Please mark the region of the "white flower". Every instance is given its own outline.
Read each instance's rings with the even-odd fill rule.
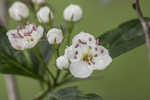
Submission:
[[[41,4],[45,3],[45,0],[32,0],[33,3],[37,4]]]
[[[51,9],[46,6],[41,8],[40,9],[37,13],[37,17],[39,22],[42,23],[47,23],[54,18],[53,14],[51,10]]]
[[[90,76],[92,74],[93,70],[103,70],[112,62],[112,58],[109,55],[109,53],[107,49],[102,46],[99,46],[97,42],[96,41],[93,36],[87,33],[81,33],[74,37],[73,42],[73,43],[70,47],[66,48],[65,52],[65,56],[68,58],[71,63],[70,68],[69,66],[70,71],[74,77],[81,78],[86,78]],[[94,40],[91,40],[92,39]]]
[[[19,21],[23,19],[21,18],[27,18],[29,15],[29,10],[27,6],[23,3],[19,1],[18,1],[14,3],[13,4],[9,9],[9,13],[10,17],[14,19],[15,20]]]
[[[56,44],[58,44],[62,42],[63,38],[63,34],[61,29],[53,28],[49,30],[47,34],[48,41],[50,44],[54,44],[56,41]]]
[[[64,56],[60,56],[60,57],[56,59],[56,64],[59,69],[63,69],[68,68],[69,63],[68,58]]]
[[[23,50],[34,47],[39,41],[43,35],[44,29],[40,26],[36,27],[36,25],[34,24],[28,24],[30,25],[22,26],[22,29],[18,28],[13,30],[8,31],[7,34],[9,40],[13,48],[15,48],[17,50]]]
[[[71,21],[76,22],[80,20],[82,16],[82,10],[79,5],[76,5],[73,4],[69,5],[66,9],[65,7],[64,14],[64,19],[67,21]]]

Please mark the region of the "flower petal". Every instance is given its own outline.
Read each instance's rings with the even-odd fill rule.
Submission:
[[[73,76],[79,78],[88,78],[92,73],[94,71],[88,68],[88,64],[87,64],[83,62],[75,62],[71,64],[70,67],[70,71]]]
[[[63,56],[61,56],[56,59],[56,64],[59,69],[60,69],[68,68],[69,63],[67,57]]]
[[[104,55],[104,56],[97,57],[95,60],[94,58],[95,64],[92,68],[94,70],[103,70],[112,62],[112,58],[108,55]]]

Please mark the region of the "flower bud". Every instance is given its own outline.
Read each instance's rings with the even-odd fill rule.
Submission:
[[[76,22],[80,20],[82,16],[82,10],[79,5],[74,5],[73,4],[69,5],[66,9],[65,7],[64,14],[64,19],[67,21],[71,21]]]
[[[54,44],[54,43],[58,44],[62,42],[63,38],[63,35],[62,30],[55,28],[51,29],[50,29],[47,34],[48,41],[50,44]]]
[[[51,9],[46,6],[41,8],[40,9],[37,13],[37,17],[39,22],[42,23],[47,23],[52,19],[54,18],[53,14],[51,10]]]
[[[27,18],[29,15],[29,10],[27,6],[23,3],[19,1],[18,1],[14,3],[13,4],[9,9],[9,13],[10,17],[14,19],[15,20],[19,21],[23,19],[21,18]]]
[[[59,69],[61,69],[68,68],[69,62],[67,58],[68,57],[62,56],[58,57],[56,60],[56,64]]]
[[[32,0],[33,3],[37,4],[41,4],[45,3],[45,0]]]

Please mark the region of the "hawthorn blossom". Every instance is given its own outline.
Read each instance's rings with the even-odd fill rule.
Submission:
[[[63,69],[68,68],[69,63],[68,59],[64,56],[61,56],[56,59],[56,64],[59,69]]]
[[[41,4],[45,3],[45,0],[32,0],[33,3],[37,4]]]
[[[62,42],[63,38],[63,33],[61,29],[55,28],[53,28],[49,30],[47,34],[48,42],[51,44],[55,44],[53,43],[60,44]]]
[[[29,10],[27,6],[23,3],[19,1],[16,1],[16,2],[12,4],[12,5],[9,9],[9,13],[10,17],[14,19],[15,20],[19,21],[23,19],[21,18],[27,18],[29,15]]]
[[[94,36],[90,35],[89,33],[81,32],[73,38],[72,44],[71,46],[66,48],[64,56],[66,56],[68,60],[69,60],[71,64],[70,63],[69,69],[71,73],[74,77],[81,78],[86,78],[90,76],[94,70],[103,70],[112,62],[112,58],[111,58],[107,49],[102,46],[100,46],[97,40],[95,40]]]
[[[70,5],[66,8],[65,7],[64,14],[64,19],[67,21],[71,21],[75,22],[79,21],[82,17],[82,10],[79,5],[72,4]]]
[[[42,23],[47,23],[54,18],[53,14],[50,8],[46,6],[41,8],[40,9],[37,13],[37,17],[39,22]]]
[[[43,35],[44,30],[43,27],[39,26],[37,27],[34,23],[32,24],[28,24],[25,26],[20,27],[20,25],[17,29],[9,30],[7,33],[7,34],[9,41],[11,44],[11,46],[17,50],[24,50],[29,48],[33,48],[39,41]]]

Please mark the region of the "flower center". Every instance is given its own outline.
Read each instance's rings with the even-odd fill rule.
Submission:
[[[83,59],[82,60],[90,65],[92,64],[96,64],[93,62],[93,56],[91,54],[87,53],[83,55]]]

